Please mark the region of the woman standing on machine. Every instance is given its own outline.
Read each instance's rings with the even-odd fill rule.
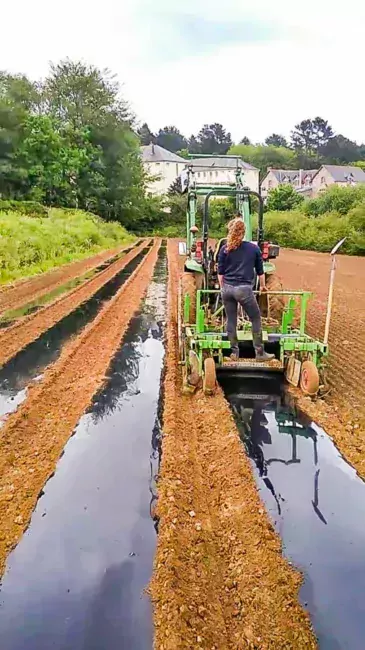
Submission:
[[[227,332],[231,347],[231,359],[235,361],[239,360],[239,349],[237,335],[237,312],[239,303],[246,313],[252,325],[253,343],[255,351],[256,361],[269,361],[275,358],[275,355],[266,353],[264,349],[260,310],[252,288],[256,270],[259,281],[260,291],[266,291],[265,279],[262,256],[259,247],[251,242],[243,241],[245,234],[245,225],[243,219],[239,216],[229,222],[227,243],[221,248],[218,258],[218,279],[222,292],[223,302],[227,318]]]

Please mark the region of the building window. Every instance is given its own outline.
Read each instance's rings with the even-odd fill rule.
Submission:
[[[272,180],[269,180],[268,183],[268,189],[271,189],[272,187]]]
[[[325,184],[325,178],[323,175],[321,178],[321,184]]]
[[[215,174],[215,176],[218,177],[218,172],[216,169]]]
[[[201,174],[199,171],[197,174],[198,178],[200,178]]]

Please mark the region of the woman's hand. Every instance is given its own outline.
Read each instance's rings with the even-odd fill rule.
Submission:
[[[265,275],[263,274],[259,276],[259,289],[260,293],[262,293],[267,292],[267,289],[265,281]]]

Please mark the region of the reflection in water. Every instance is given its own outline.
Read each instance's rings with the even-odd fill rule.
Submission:
[[[275,379],[262,379],[253,382],[224,378],[223,388],[233,410],[241,437],[251,458],[260,494],[282,540],[285,555],[305,574],[300,596],[309,611],[319,643],[320,650],[364,650],[365,624],[365,608],[363,595],[365,591],[365,484],[358,476],[355,471],[341,456],[332,441],[323,430],[296,409],[294,404]]]
[[[154,523],[156,533],[158,533],[159,523],[159,519],[156,513],[156,507],[158,498],[157,483],[161,458],[162,444],[162,429],[159,416],[157,416],[154,425],[152,437],[152,449],[150,457],[150,492],[151,496],[150,505],[150,515]]]
[[[269,469],[275,462],[286,466],[301,463],[297,449],[297,441],[300,437],[313,441],[313,495],[312,504],[316,514],[324,524],[328,523],[319,508],[319,481],[320,469],[316,469],[318,464],[317,433],[302,413],[298,419],[294,402],[289,395],[284,393],[261,399],[253,399],[248,395],[241,394],[230,397],[230,402],[239,425],[240,435],[249,455],[254,461],[266,487],[270,490],[276,502],[279,516],[282,511],[280,502],[284,500],[282,496],[276,494],[274,486],[269,476]],[[272,445],[272,438],[268,419],[265,412],[274,412],[278,434],[287,435],[291,438],[291,456],[286,458],[274,457],[268,457],[268,453],[264,454],[264,445]]]

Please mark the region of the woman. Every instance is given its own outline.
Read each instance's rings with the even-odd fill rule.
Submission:
[[[227,332],[232,351],[231,360],[239,360],[239,349],[237,335],[237,315],[238,303],[242,306],[252,324],[253,343],[255,350],[256,361],[268,361],[274,359],[276,355],[265,353],[262,334],[261,315],[253,290],[253,283],[256,272],[259,279],[260,291],[266,291],[265,278],[261,253],[259,247],[254,243],[243,241],[245,234],[245,225],[241,217],[237,217],[228,223],[228,236],[226,245],[221,248],[218,259],[218,279],[222,292],[222,296],[227,318]]]

